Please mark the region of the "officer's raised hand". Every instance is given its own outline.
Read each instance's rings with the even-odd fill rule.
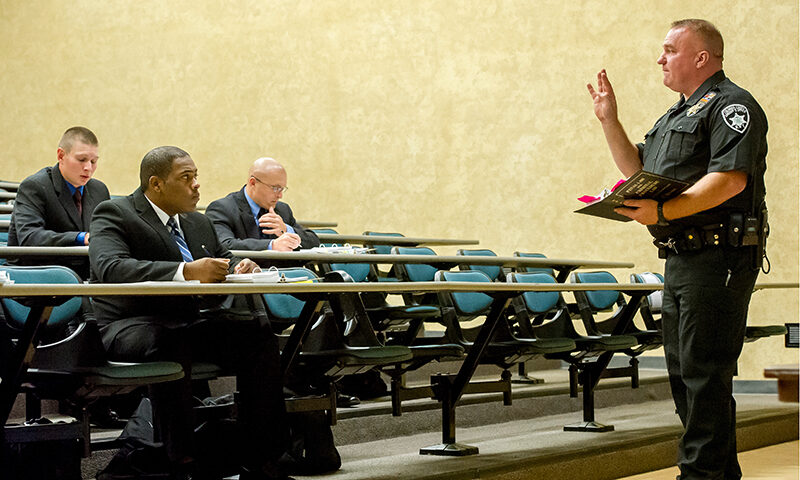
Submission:
[[[617,121],[617,104],[615,95],[611,84],[604,68],[597,75],[597,90],[595,90],[591,83],[587,83],[587,88],[593,100],[594,112],[597,117],[601,122],[612,121]]]

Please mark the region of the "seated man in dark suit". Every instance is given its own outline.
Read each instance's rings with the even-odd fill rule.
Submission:
[[[307,249],[321,245],[319,239],[313,231],[307,230],[297,223],[288,204],[280,201],[283,192],[287,190],[287,174],[283,166],[272,158],[263,157],[256,160],[250,168],[247,183],[239,190],[211,203],[207,208],[205,213],[212,221],[220,241],[229,249],[290,251],[301,248]],[[341,407],[355,406],[361,402],[357,397],[340,394],[337,398],[337,404]]]
[[[319,239],[314,232],[305,229],[297,223],[288,204],[280,201],[283,192],[287,190],[287,174],[282,165],[272,158],[258,158],[250,168],[247,183],[239,190],[211,203],[206,210],[206,215],[212,220],[218,236],[223,245],[229,249],[290,251],[301,248],[312,248],[320,245]]]
[[[207,297],[202,300],[192,296],[154,297],[117,297],[95,297],[95,311],[109,358],[121,361],[171,360],[180,362],[186,373],[185,379],[151,388],[151,396],[157,433],[165,443],[175,478],[195,478],[208,472],[199,467],[194,457],[191,384],[190,379],[192,361],[209,361],[236,372],[239,395],[238,417],[241,423],[241,480],[287,478],[278,466],[278,460],[288,447],[288,427],[283,396],[277,338],[252,312],[226,309],[218,298]],[[140,188],[127,197],[111,200],[97,206],[91,226],[92,241],[89,247],[92,282],[190,281],[223,282],[229,273],[250,273],[258,267],[250,259],[237,259],[220,243],[208,218],[194,210],[200,197],[196,166],[188,153],[176,147],[159,147],[145,154],[140,167]]]
[[[75,126],[66,130],[60,139],[57,150],[57,165],[43,168],[21,182],[17,192],[9,228],[8,246],[79,246],[88,245],[90,240],[89,227],[93,211],[99,203],[109,199],[109,192],[105,184],[92,177],[97,168],[98,160],[98,140],[94,133],[85,127]],[[90,406],[92,422],[104,426],[117,426],[119,413],[126,416],[138,401],[138,392],[112,399],[101,399]],[[8,263],[23,265],[58,264],[70,268],[86,281],[89,276],[89,261],[87,257],[72,256],[59,258],[26,257],[12,260]],[[76,325],[72,321],[65,331],[45,331],[47,341],[57,340],[68,334]],[[66,402],[59,406],[62,413],[75,414]],[[91,310],[86,301],[84,311]]]
[[[58,164],[44,168],[22,181],[18,189],[9,228],[8,246],[65,246],[88,245],[90,240],[89,227],[94,208],[101,202],[109,199],[109,191],[103,183],[92,177],[97,167],[98,157],[98,140],[91,131],[83,127],[72,127],[63,134],[57,149]],[[71,268],[83,279],[87,279],[89,272],[89,260],[81,257],[69,257],[55,262]],[[45,260],[21,259],[17,264],[29,264],[54,263],[52,258]]]

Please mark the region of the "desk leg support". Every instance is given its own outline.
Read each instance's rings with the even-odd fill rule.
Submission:
[[[583,422],[563,426],[564,431],[597,432],[595,433],[613,431],[614,425],[606,425],[595,421],[594,388],[602,368],[595,372],[597,365],[588,368],[582,372],[583,382]]]
[[[614,426],[600,423],[595,420],[594,390],[601,376],[608,366],[615,352],[602,353],[594,364],[587,366],[580,374],[583,380],[583,422],[564,426],[564,431],[601,432],[614,431]],[[620,319],[612,334],[624,334],[631,323],[643,296],[650,292],[633,292],[630,299],[625,306]],[[638,378],[632,378],[633,389],[638,386]]]
[[[526,362],[522,362],[518,364],[518,370],[517,374],[511,377],[511,382],[517,384],[537,384],[544,383],[544,379],[530,376],[528,375],[527,370]]]
[[[436,396],[442,403],[442,443],[439,444],[421,448],[419,454],[424,455],[453,456],[464,456],[473,455],[478,453],[478,447],[462,444],[456,442],[455,405],[453,393],[453,382],[456,376],[439,374],[432,376],[431,381]]]
[[[442,444],[421,448],[420,454],[429,455],[452,456],[464,456],[478,454],[478,447],[460,444],[455,441],[455,407],[478,366],[481,356],[493,336],[499,321],[505,321],[503,314],[510,303],[512,294],[497,294],[491,306],[490,311],[458,373],[454,376],[450,375],[439,375],[432,378],[435,397],[442,402]]]
[[[0,385],[0,417],[6,425],[24,375],[33,358],[35,346],[38,342],[39,333],[41,328],[48,320],[53,307],[49,306],[33,305],[29,314],[9,362],[0,374],[2,374]]]
[[[312,300],[307,300],[305,305],[302,310],[299,318],[290,334],[289,338],[281,353],[281,368],[284,378],[299,354],[302,347],[303,342],[307,336],[316,317],[322,310],[324,299],[317,298]]]

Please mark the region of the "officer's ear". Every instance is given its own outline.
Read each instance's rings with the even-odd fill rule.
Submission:
[[[696,68],[699,69],[703,68],[710,60],[710,56],[709,52],[705,50],[702,50],[696,54]]]

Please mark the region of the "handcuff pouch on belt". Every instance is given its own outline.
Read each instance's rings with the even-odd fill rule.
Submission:
[[[654,243],[659,249],[659,258],[666,258],[669,252],[677,254],[701,250],[708,247],[713,247],[729,245],[729,233],[724,223],[716,223],[699,227],[690,227],[674,236],[661,240],[655,240]]]

